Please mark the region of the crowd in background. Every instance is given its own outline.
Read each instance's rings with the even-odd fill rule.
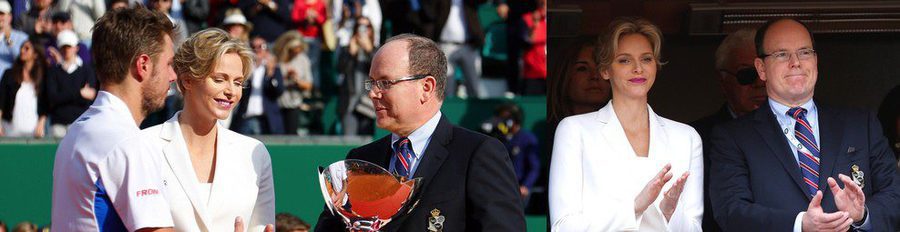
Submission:
[[[247,42],[256,55],[256,61],[241,102],[231,118],[222,122],[233,130],[250,135],[298,135],[314,134],[370,135],[374,133],[374,108],[363,87],[373,54],[384,39],[403,33],[419,34],[438,42],[451,64],[447,88],[451,96],[472,99],[541,95],[546,92],[546,9],[544,1],[460,0],[425,1],[419,0],[97,0],[0,0],[0,74],[0,114],[2,121],[0,136],[27,137],[64,137],[68,125],[90,106],[99,89],[91,58],[91,30],[93,23],[107,11],[140,5],[165,13],[177,27],[176,48],[189,35],[205,28],[218,27]],[[141,128],[162,123],[182,108],[181,97],[174,85],[169,90],[165,109],[150,115]],[[333,114],[337,122],[327,125],[322,119]],[[336,102],[336,108],[325,110],[328,102]]]

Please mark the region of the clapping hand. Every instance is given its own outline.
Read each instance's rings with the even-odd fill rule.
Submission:
[[[839,211],[847,212],[854,223],[862,220],[865,213],[865,195],[862,190],[857,184],[853,182],[851,178],[843,174],[839,174],[839,178],[843,182],[845,187],[842,189],[838,186],[837,182],[834,178],[830,177],[827,180],[829,186],[835,198],[835,203]]]
[[[821,206],[821,201],[823,197],[822,191],[817,191],[816,195],[813,198],[808,206],[808,208],[802,219],[802,231],[847,231],[853,221],[847,212],[841,211],[830,213],[825,213]]]
[[[665,217],[667,221],[670,220],[676,208],[678,201],[683,190],[688,177],[690,174],[689,172],[685,172],[681,177],[677,179],[675,183],[665,193],[661,203],[660,208]]]
[[[671,171],[671,164],[666,164],[659,173],[652,178],[638,195],[636,196],[634,204],[635,216],[636,217],[642,214],[655,200],[658,196],[661,191],[663,186],[671,179],[673,175],[670,171]]]

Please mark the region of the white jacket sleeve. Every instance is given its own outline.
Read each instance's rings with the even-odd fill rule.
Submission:
[[[617,186],[609,186],[608,191],[587,193],[584,186],[600,185],[604,184],[602,180],[584,179],[584,169],[589,167],[584,167],[584,160],[593,157],[601,156],[606,154],[585,154],[584,145],[590,141],[585,141],[581,138],[598,138],[598,136],[582,136],[587,133],[577,119],[565,118],[559,125],[555,134],[549,180],[549,198],[551,225],[551,231],[612,231],[637,230],[640,224],[640,218],[635,218],[633,197],[624,199],[613,195],[616,191]]]
[[[250,219],[249,230],[247,231],[264,231],[267,224],[275,224],[275,198],[272,171],[271,159],[267,150],[263,144],[259,143],[254,151],[253,158],[255,162],[259,162],[261,168],[257,168],[259,171],[257,184],[259,188],[257,199]]]
[[[703,148],[701,139],[695,130],[691,129],[690,142],[691,142],[690,165],[689,170],[690,174],[684,188],[675,211],[669,223],[669,231],[702,231],[701,227],[704,207],[703,196],[703,153],[702,155]],[[672,181],[681,176],[681,173],[674,173],[675,178]]]

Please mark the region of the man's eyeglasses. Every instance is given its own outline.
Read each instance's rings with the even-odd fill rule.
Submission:
[[[766,54],[760,58],[764,59],[768,57],[772,57],[778,62],[785,62],[791,59],[792,54],[796,54],[799,60],[808,60],[816,55],[815,50],[810,48],[806,48],[795,51],[797,52],[778,51],[768,54]]]
[[[400,82],[407,81],[422,79],[431,75],[429,74],[420,74],[416,75],[413,75],[400,78],[391,80],[373,80],[369,79],[364,82],[364,86],[366,91],[370,91],[377,87],[380,90],[388,90],[391,86],[396,84]]]
[[[731,72],[727,70],[721,69],[720,71],[728,74],[735,77],[737,81],[740,85],[750,85],[754,83],[759,77],[757,72],[755,68],[749,67],[744,68],[740,69],[735,73]]]

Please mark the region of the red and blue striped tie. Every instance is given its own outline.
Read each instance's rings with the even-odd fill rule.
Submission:
[[[819,173],[819,159],[820,151],[815,139],[811,125],[805,118],[807,110],[801,107],[795,107],[788,110],[787,114],[796,120],[794,131],[795,131],[794,135],[800,144],[797,148],[798,159],[804,181],[808,187],[809,194],[814,196],[818,189]]]
[[[395,153],[396,158],[394,162],[394,171],[396,171],[398,175],[403,176],[409,177],[410,169],[411,171],[412,160],[415,155],[412,150],[410,141],[408,138],[404,137],[395,142],[393,146]]]

